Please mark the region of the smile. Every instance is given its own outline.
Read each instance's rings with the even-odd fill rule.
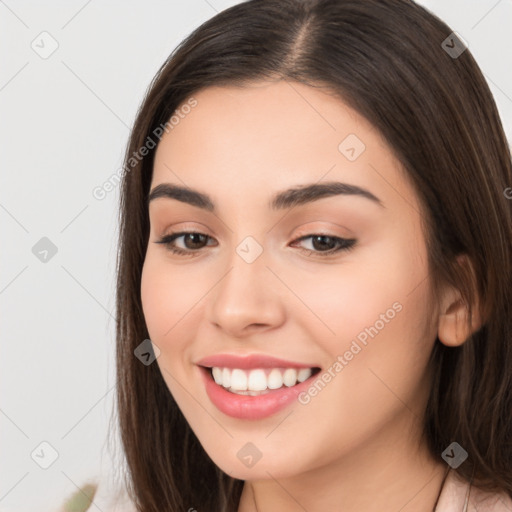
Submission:
[[[230,392],[242,395],[258,396],[283,387],[290,387],[294,386],[298,383],[303,382],[310,377],[315,369],[313,368],[302,368],[298,370],[294,368],[272,368],[247,370],[216,367],[212,367],[211,370],[213,378],[217,384],[225,388]]]
[[[207,395],[214,406],[221,412],[231,417],[247,420],[256,420],[265,418],[277,413],[293,403],[301,392],[306,390],[310,385],[313,378],[322,370],[318,367],[304,368],[299,369],[282,367],[244,369],[238,368],[198,366],[204,383]]]

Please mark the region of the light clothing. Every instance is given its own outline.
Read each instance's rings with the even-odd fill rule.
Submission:
[[[504,493],[498,494],[486,492],[474,486],[470,486],[469,482],[461,479],[454,470],[450,470],[443,485],[435,512],[512,512],[512,500]],[[107,480],[99,483],[94,499],[94,503],[98,508],[91,504],[86,512],[92,512],[99,509],[103,512],[138,512],[125,491],[115,490]]]
[[[512,501],[509,496],[504,493],[498,494],[486,492],[470,484],[466,481],[461,479],[455,471],[450,470],[447,476],[439,497],[436,512],[512,512]]]

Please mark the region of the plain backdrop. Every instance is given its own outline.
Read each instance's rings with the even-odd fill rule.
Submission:
[[[174,47],[199,24],[236,2],[212,0],[162,1],[124,1],[76,0],[39,2],[0,0],[0,129],[1,151],[0,216],[3,239],[0,266],[1,340],[0,375],[0,512],[56,511],[63,501],[87,481],[101,479],[111,471],[111,460],[105,442],[115,390],[114,367],[114,295],[118,193],[117,188],[99,200],[92,193],[121,167],[124,149],[134,117],[149,82]],[[500,110],[508,138],[512,139],[512,0],[427,0],[419,2],[444,20],[465,39],[485,75]]]

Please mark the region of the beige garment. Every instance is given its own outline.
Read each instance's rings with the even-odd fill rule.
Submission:
[[[512,500],[504,493],[498,494],[486,492],[474,486],[470,486],[468,482],[461,479],[454,470],[450,470],[443,485],[435,512],[512,512]],[[136,508],[127,495],[125,491],[113,488],[106,480],[99,484],[93,503],[98,506],[91,505],[86,512],[92,512],[99,509],[103,512],[136,512]]]
[[[509,496],[504,493],[498,494],[486,492],[470,484],[466,481],[461,479],[454,470],[450,470],[441,491],[436,509],[436,512],[512,512],[512,501]]]

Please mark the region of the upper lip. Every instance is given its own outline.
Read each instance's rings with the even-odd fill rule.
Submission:
[[[201,366],[207,367],[236,368],[240,369],[271,368],[282,367],[289,368],[317,368],[318,366],[305,363],[301,363],[282,359],[262,354],[254,354],[243,356],[231,354],[216,354],[203,358],[196,363]]]

